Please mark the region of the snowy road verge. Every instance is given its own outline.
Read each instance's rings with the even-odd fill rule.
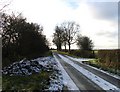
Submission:
[[[120,90],[119,88],[112,84],[108,82],[94,74],[83,68],[73,62],[67,58],[59,54],[59,55],[64,61],[72,66],[80,72],[89,79],[95,83],[99,86],[104,90],[109,90],[110,91],[111,90],[113,92],[119,92]]]
[[[39,90],[55,91],[59,91],[63,89],[63,80],[62,76],[61,71],[58,66],[59,66],[55,59],[53,57],[49,56],[47,57],[42,57],[31,60],[24,59],[20,61],[16,62],[15,62],[7,67],[5,67],[2,69],[2,73],[3,75],[14,76],[32,76],[32,74],[40,74],[42,71],[51,72],[50,76],[49,74],[49,78],[50,80],[48,82],[47,86],[49,87],[45,89],[41,89]],[[39,82],[44,83],[43,81],[38,81],[39,83],[41,83]],[[47,74],[46,76],[48,76]]]
[[[64,55],[71,59],[82,63],[82,61],[86,61],[93,60],[95,59],[85,58],[77,58],[71,57],[67,55]]]
[[[120,79],[120,77],[111,73],[109,73],[105,71],[94,67],[86,64],[83,65],[85,65],[99,71],[104,73],[108,75],[117,79]],[[95,59],[91,59],[79,58],[74,58],[66,55],[66,57],[67,57],[82,64],[83,64],[82,61],[86,61],[93,60]]]
[[[63,67],[60,63],[56,56],[53,54],[53,55],[55,59],[58,64],[60,70],[61,70],[63,78],[63,82],[66,87],[67,85],[68,90],[79,90],[79,89],[70,77],[67,73]]]

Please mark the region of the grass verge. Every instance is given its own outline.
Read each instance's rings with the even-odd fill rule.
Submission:
[[[2,86],[2,90],[5,91],[9,91],[13,90],[16,91],[14,90],[19,91],[27,91],[31,92],[37,90],[41,90],[48,89],[49,81],[50,80],[49,77],[51,74],[51,72],[43,71],[38,74],[33,74],[29,76],[13,76],[3,75],[2,80],[2,84],[3,82]]]
[[[120,76],[120,70],[117,68],[112,68],[103,63],[99,62],[99,59],[93,59],[95,60],[85,61],[83,63],[89,64],[89,65],[100,69],[106,71],[110,73],[115,74],[119,76]]]

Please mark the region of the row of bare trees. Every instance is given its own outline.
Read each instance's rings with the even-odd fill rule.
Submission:
[[[61,47],[64,46],[66,51],[66,46],[67,44],[69,48],[69,52],[71,49],[71,45],[75,43],[76,43],[79,48],[83,50],[92,50],[93,46],[93,43],[91,39],[90,41],[90,38],[86,36],[79,35],[80,28],[79,24],[75,23],[77,22],[71,21],[66,21],[68,22],[64,22],[60,25],[57,25],[55,29],[55,33],[53,35],[53,43],[57,46],[57,50],[61,50]]]

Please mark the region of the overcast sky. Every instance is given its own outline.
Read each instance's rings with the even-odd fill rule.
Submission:
[[[27,21],[32,22],[34,22],[40,24],[44,27],[44,33],[47,37],[47,38],[51,43],[52,47],[54,47],[52,44],[52,36],[56,25],[61,23],[65,21],[73,21],[77,22],[80,26],[80,34],[90,37],[93,41],[95,46],[94,49],[107,49],[118,48],[118,1],[120,0],[12,0],[12,2],[9,7],[9,12],[12,11],[16,13],[18,13],[16,12],[22,13],[23,16],[27,18]],[[73,48],[77,48],[75,45],[71,47]]]

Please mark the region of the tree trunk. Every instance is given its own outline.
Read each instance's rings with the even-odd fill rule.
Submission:
[[[70,41],[70,29],[69,31],[69,38],[68,42],[69,48],[69,53],[70,51],[70,44],[71,46]]]
[[[66,50],[66,43],[65,41],[64,48],[65,46],[65,52]]]
[[[66,44],[65,46],[65,52],[66,50]]]
[[[68,45],[69,47],[69,53],[71,48],[70,47],[71,45],[69,41]]]
[[[58,49],[60,52],[61,50],[61,44],[59,42]]]

